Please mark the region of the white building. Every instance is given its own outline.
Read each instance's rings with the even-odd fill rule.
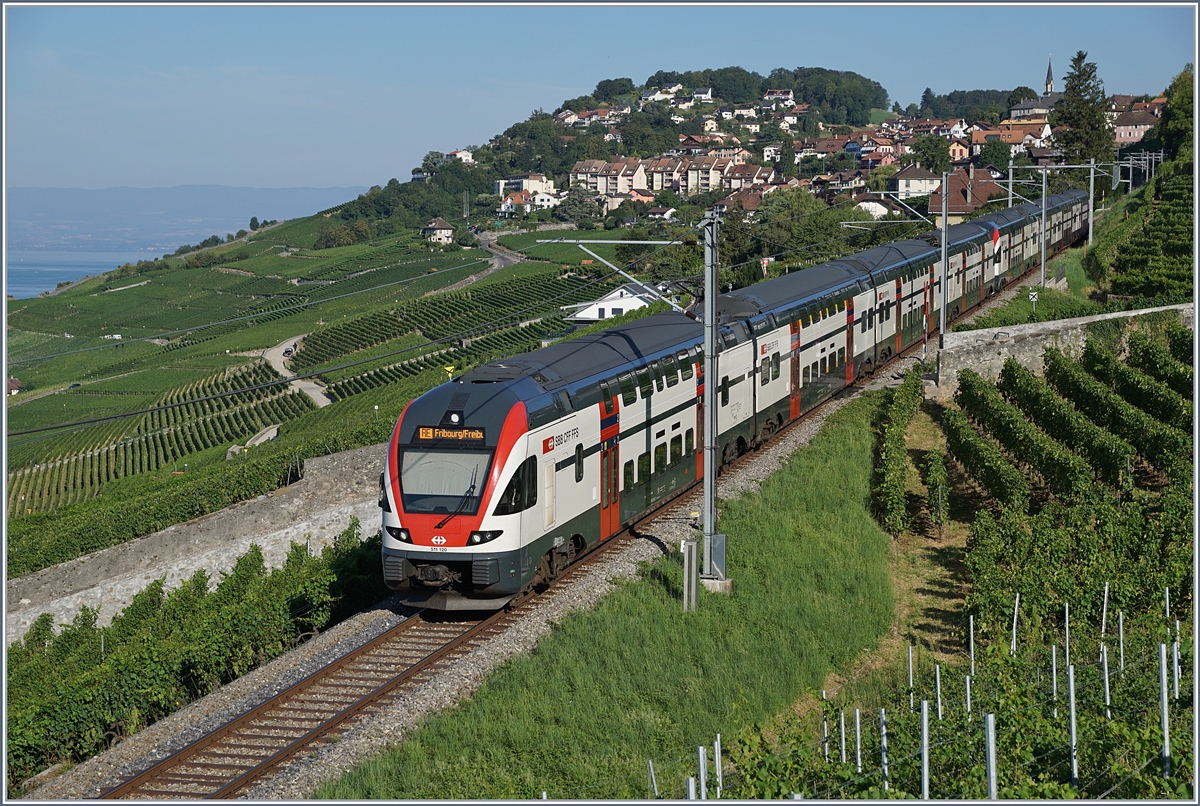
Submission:
[[[576,309],[576,312],[565,317],[567,321],[583,324],[589,324],[639,309],[657,300],[647,289],[634,284],[625,284],[595,301],[562,306],[562,310]]]

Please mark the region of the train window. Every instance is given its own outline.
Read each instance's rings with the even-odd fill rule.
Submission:
[[[683,453],[683,443],[681,435],[675,435],[670,441],[670,464],[675,465],[682,459]]]
[[[495,515],[502,515],[515,514],[535,505],[537,501],[536,457],[529,457],[518,469],[498,501],[493,513]]]
[[[667,464],[668,447],[666,443],[661,443],[655,447],[654,454],[654,472],[661,473],[665,471]]]
[[[773,381],[779,378],[780,372],[780,354],[777,352],[773,354],[771,361],[771,380]]]
[[[839,347],[837,357],[839,366],[845,363],[845,347]]]
[[[662,362],[666,378],[666,383],[667,387],[672,387],[678,384],[679,380],[678,375],[678,371],[675,356],[667,356]]]
[[[803,367],[802,380],[802,385],[807,385],[810,380],[810,368],[807,364]]]
[[[766,385],[770,379],[770,359],[765,357],[761,360],[759,369],[760,377],[760,385]]]
[[[650,452],[645,452],[640,455],[638,459],[637,474],[637,479],[640,484],[649,481],[651,468],[650,461]]]
[[[820,371],[822,375],[826,374],[828,371],[828,358],[824,355],[820,360]]]
[[[624,405],[631,405],[635,403],[637,399],[635,388],[632,375],[628,372],[619,374],[618,380],[622,393],[622,397]]]
[[[694,429],[690,428],[686,430],[684,437],[684,454],[691,454],[695,448],[694,437]]]
[[[720,405],[724,406],[728,405],[729,399],[729,387],[728,376],[724,376],[721,381],[720,387],[721,401]]]
[[[612,414],[614,410],[614,405],[610,383],[606,380],[600,380],[600,387],[604,403],[604,413],[607,415]]]
[[[624,490],[628,491],[633,487],[635,482],[634,471],[634,460],[630,460],[625,462],[623,470],[624,476]]]
[[[693,378],[693,364],[691,358],[686,351],[680,353],[678,357],[683,380],[687,380]]]
[[[664,389],[663,370],[661,365],[657,360],[650,365],[651,374],[654,379],[656,388],[658,392],[662,392]]]
[[[636,370],[637,379],[642,399],[646,399],[650,397],[653,391],[653,387],[649,371],[645,366]]]
[[[601,507],[606,509],[609,505],[610,495],[610,478],[609,469],[612,456],[606,452],[601,454]]]
[[[860,324],[860,332],[865,333],[867,329],[868,323],[868,317],[865,312],[861,317]]]
[[[811,376],[812,380],[816,380],[818,376],[818,363],[814,361],[811,365]]]
[[[583,453],[583,447],[581,443],[576,445],[575,454],[575,480],[577,483],[582,481],[584,476]]]

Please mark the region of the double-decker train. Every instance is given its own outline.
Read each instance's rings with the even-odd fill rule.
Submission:
[[[500,608],[528,586],[555,578],[582,553],[703,478],[703,324],[679,312],[658,314],[470,370],[411,401],[401,415],[388,446],[380,487],[383,528],[382,562],[386,582],[411,604],[446,610]],[[716,395],[719,455],[722,465],[758,445],[841,389],[938,330],[944,292],[947,318],[951,321],[1039,264],[1041,205],[1024,204],[947,228],[948,288],[942,289],[940,231],[874,248],[721,295]],[[1083,239],[1088,227],[1086,191],[1072,190],[1046,199],[1047,253],[1053,254]]]

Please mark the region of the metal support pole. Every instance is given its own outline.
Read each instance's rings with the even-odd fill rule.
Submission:
[[[839,715],[840,756],[840,762],[845,765],[846,762],[846,739],[845,716],[845,712],[843,708]]]
[[[860,711],[857,707],[855,710],[855,742],[856,772],[862,773],[861,744],[861,726]]]
[[[717,734],[714,744],[714,762],[717,781],[716,798],[720,799],[723,786],[723,774],[722,751],[720,734]]]
[[[1020,598],[1020,593],[1018,592],[1015,598],[1011,632],[1010,655],[1015,657],[1016,647],[1016,630],[1019,606]]]
[[[829,760],[829,736],[827,712],[823,703],[822,708],[822,722],[823,744],[823,753],[825,762],[828,764]],[[826,702],[826,692],[822,689],[822,702]]]
[[[1045,289],[1046,249],[1046,199],[1047,195],[1046,184],[1047,178],[1046,171],[1044,168],[1041,172],[1042,178],[1041,217],[1041,273],[1040,286]]]
[[[706,746],[698,746],[698,785],[699,799],[702,800],[707,799],[707,750]]]
[[[1070,743],[1071,785],[1078,788],[1078,755],[1075,686],[1075,670],[1073,665],[1068,665],[1067,670],[1069,705],[1069,737]]]
[[[1179,680],[1180,674],[1179,651],[1179,642],[1177,639],[1173,644],[1173,698],[1177,701],[1179,698]]]
[[[1109,592],[1109,583],[1105,582],[1102,610],[1101,638],[1103,639],[1106,634],[1106,622]]]
[[[881,763],[883,787],[884,791],[889,791],[887,752],[886,721],[886,716],[885,709],[880,708],[880,730],[881,752]]]
[[[1013,200],[1014,196],[1013,191],[1013,163],[1010,157],[1008,168],[1008,194],[1007,207],[1011,208],[1013,205]]]
[[[696,779],[693,777],[687,777],[686,794],[686,800],[697,800],[696,791]]]
[[[704,314],[704,446],[703,491],[704,495],[703,556],[702,574],[707,577],[713,577],[712,549],[717,517],[716,509],[717,447],[718,429],[716,403],[716,387],[718,380],[717,351],[718,326],[717,301],[718,292],[717,269],[717,220],[714,214],[708,213],[704,230],[705,287]]]
[[[935,681],[936,695],[937,717],[940,722],[943,717],[943,712],[941,692],[940,667],[940,664],[935,665]]]
[[[1164,590],[1164,610],[1166,618],[1169,624],[1170,618],[1170,610],[1169,587],[1165,587]]]
[[[995,714],[989,712],[985,717],[986,768],[988,792],[988,800],[998,800],[995,719]]]
[[[1168,707],[1166,645],[1160,643],[1159,648],[1160,671],[1160,721],[1163,739],[1162,749],[1163,771],[1164,778],[1169,778],[1171,771],[1171,760],[1169,730]]]
[[[969,631],[970,673],[973,678],[976,674],[975,669],[974,629],[973,626],[973,615],[969,615]]]
[[[910,712],[914,711],[915,707],[914,700],[914,694],[913,690],[914,686],[913,673],[913,646],[909,644],[908,651],[908,687],[910,703]]]
[[[1101,657],[1104,685],[1104,696],[1106,719],[1111,719],[1111,712],[1110,708],[1111,704],[1109,678],[1109,667],[1107,649],[1106,644],[1101,643]]]
[[[683,557],[683,608],[685,612],[697,610],[698,593],[697,544],[695,540],[684,540],[681,545]]]
[[[921,700],[921,799],[929,800],[929,704],[927,700]]]
[[[652,760],[648,759],[649,778],[654,799],[659,799],[659,792],[653,767]]]
[[[968,721],[972,721],[971,691],[972,679],[969,675],[965,677],[966,699],[966,709]]]
[[[1087,240],[1087,245],[1090,247],[1092,243],[1095,217],[1094,208],[1095,163],[1095,158],[1089,158],[1089,197],[1088,220],[1089,222]]]
[[[1052,697],[1054,704],[1054,718],[1058,718],[1057,697],[1057,646],[1052,644],[1052,651],[1051,655],[1052,665]]]
[[[946,304],[948,293],[948,181],[949,173],[942,173],[942,201],[940,241],[941,245],[941,264],[942,270],[940,328],[939,341],[939,348],[944,348],[944,338],[946,331]]]

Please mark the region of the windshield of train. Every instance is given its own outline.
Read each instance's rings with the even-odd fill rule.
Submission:
[[[399,462],[401,495],[405,512],[423,514],[475,514],[479,507],[486,481],[492,453],[484,451],[411,449],[402,451]]]

